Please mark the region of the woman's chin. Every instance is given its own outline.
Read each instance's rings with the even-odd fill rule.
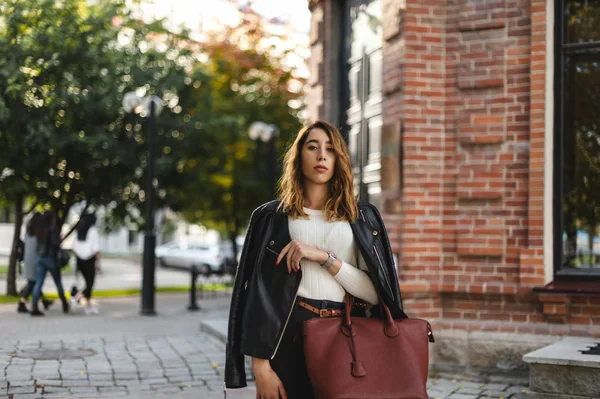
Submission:
[[[308,178],[307,177],[306,181],[312,184],[319,185],[328,184],[331,179],[331,177],[319,176],[312,176]]]

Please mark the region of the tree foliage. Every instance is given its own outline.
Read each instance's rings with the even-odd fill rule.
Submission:
[[[168,189],[181,183],[179,158],[175,155],[185,147],[179,94],[193,89],[190,75],[195,61],[184,33],[175,35],[165,30],[160,22],[147,24],[134,20],[125,9],[122,2],[101,2],[90,4],[82,0],[31,0],[0,1],[1,20],[0,29],[0,139],[3,153],[0,158],[1,190],[6,199],[16,204],[18,214],[25,198],[57,211],[61,225],[74,204],[85,200],[86,204],[103,205],[122,220],[137,216],[136,208],[147,196],[144,187],[147,158],[145,149],[148,118],[135,114],[126,114],[121,105],[123,94],[136,89],[146,95],[157,94],[166,106],[161,114],[155,150],[157,154],[155,184],[160,202],[166,203]],[[193,77],[201,82],[205,78],[200,70],[196,70]],[[15,226],[16,239],[21,226]],[[191,136],[196,130],[186,133]]]
[[[199,221],[210,227],[217,228],[232,238],[241,233],[253,209],[272,198],[265,171],[269,166],[266,145],[250,140],[247,133],[250,125],[257,120],[276,125],[280,131],[277,148],[276,176],[280,175],[280,157],[290,138],[294,136],[300,127],[299,114],[302,102],[304,81],[295,75],[292,68],[284,64],[284,59],[294,48],[281,48],[286,39],[267,33],[265,21],[255,14],[249,11],[238,25],[212,35],[202,48],[207,60],[197,67],[208,70],[212,95],[211,114],[219,118],[212,118],[210,126],[206,126],[203,137],[211,137],[224,151],[215,152],[204,158],[191,154],[187,162],[187,172],[188,184],[182,194],[185,198],[184,215],[191,221]]]
[[[126,113],[122,106],[123,96],[132,90],[144,96],[157,95],[165,108],[158,118],[154,143],[155,171],[153,184],[158,207],[168,207],[185,215],[189,221],[218,228],[232,238],[239,234],[252,209],[269,198],[264,172],[264,148],[247,137],[248,126],[256,120],[279,126],[278,154],[299,127],[298,114],[303,84],[282,61],[286,51],[276,54],[260,18],[252,12],[237,26],[212,36],[207,43],[194,43],[185,31],[174,33],[166,30],[161,21],[146,23],[133,18],[122,1],[89,2],[82,0],[0,0],[0,198],[13,204],[17,214],[14,248],[19,235],[27,204],[57,211],[61,225],[76,203],[106,207],[111,223],[143,223],[144,219],[139,211],[148,197],[147,182],[149,118],[144,112]],[[14,252],[9,267],[8,294],[16,294]]]

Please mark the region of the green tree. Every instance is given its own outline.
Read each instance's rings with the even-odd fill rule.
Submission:
[[[283,61],[294,48],[283,49],[272,43],[274,36],[266,33],[264,20],[251,11],[246,14],[241,23],[220,33],[213,34],[202,48],[209,61],[197,67],[207,70],[210,75],[211,95],[212,101],[210,122],[203,130],[203,139],[217,144],[220,149],[201,157],[192,153],[188,155],[185,173],[188,183],[180,194],[185,197],[183,213],[190,222],[201,222],[209,227],[217,228],[231,240],[236,253],[235,237],[241,233],[253,209],[260,204],[271,199],[268,183],[260,171],[266,167],[265,149],[248,138],[247,132],[250,125],[257,120],[278,126],[280,132],[276,152],[279,159],[289,139],[295,135],[301,125],[298,116],[301,109],[303,80],[295,76],[292,68],[285,65]],[[282,173],[278,161],[276,177]],[[286,41],[283,36],[279,40]]]
[[[160,96],[166,106],[160,119],[155,153],[162,154],[156,161],[156,187],[161,201],[166,202],[169,188],[183,182],[179,176],[182,170],[177,154],[185,144],[179,130],[183,122],[178,94],[193,89],[189,75],[194,63],[185,32],[176,35],[164,30],[161,21],[149,24],[132,19],[121,2],[100,2],[91,5],[82,0],[11,0],[0,1],[0,11],[3,16],[0,26],[0,134],[3,153],[0,162],[2,195],[14,204],[16,212],[15,235],[9,270],[7,294],[16,295],[15,273],[16,261],[14,252],[23,220],[23,206],[26,201],[57,211],[61,226],[75,202],[85,201],[87,205],[107,205],[115,215],[125,219],[147,196],[143,188],[147,160],[145,151],[146,119],[124,113],[120,103],[125,92],[136,89]],[[196,71],[195,76],[202,80],[202,71]]]

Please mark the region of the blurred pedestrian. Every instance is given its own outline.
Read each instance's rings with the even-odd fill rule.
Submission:
[[[377,209],[367,202],[358,202],[354,195],[353,171],[347,147],[341,134],[335,126],[323,121],[317,121],[301,130],[285,156],[284,171],[281,181],[280,200],[267,203],[256,209],[252,215],[235,279],[229,316],[228,340],[226,348],[225,387],[237,388],[246,386],[244,355],[251,356],[258,399],[309,399],[315,396],[306,368],[301,330],[302,322],[312,318],[344,315],[346,292],[359,299],[359,313],[376,315],[378,308],[369,309],[379,303],[378,292],[395,317],[406,317],[402,309],[398,280],[385,227]]]
[[[62,285],[60,268],[57,260],[60,247],[60,234],[58,229],[56,213],[53,211],[46,211],[42,216],[40,222],[34,227],[37,240],[37,253],[36,276],[36,281],[33,294],[31,316],[43,316],[44,314],[39,310],[38,303],[42,293],[42,288],[47,272],[50,272],[55,283],[59,296],[62,302],[63,313],[69,313],[69,305],[64,294],[64,290]]]
[[[18,306],[18,313],[30,313],[26,305],[29,297],[33,292],[36,280],[37,248],[37,239],[35,233],[35,226],[41,222],[42,214],[36,211],[35,213],[28,222],[23,242],[24,242],[23,265],[23,275],[27,282],[21,293],[21,297]],[[46,310],[53,304],[53,301],[45,299],[42,292],[41,296],[43,305]]]
[[[82,297],[86,299],[86,303],[85,314],[98,314],[98,309],[92,305],[91,299],[92,297],[92,292],[96,274],[99,270],[100,250],[99,234],[95,225],[97,220],[95,215],[91,214],[84,214],[79,224],[77,230],[77,236],[73,247],[73,251],[77,259],[77,271],[81,273],[85,281],[86,285],[85,289],[81,292],[75,286],[71,293],[71,303],[74,307],[78,304]]]

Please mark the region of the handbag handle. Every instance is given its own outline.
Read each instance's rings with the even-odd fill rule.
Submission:
[[[345,301],[345,314],[341,326],[342,333],[350,339],[350,350],[352,358],[352,367],[351,372],[354,377],[362,377],[366,376],[366,371],[362,362],[358,358],[356,351],[356,346],[354,338],[355,334],[352,327],[352,323],[350,315],[352,306],[352,296],[346,292]],[[378,294],[380,305],[385,314],[385,318],[383,321],[385,335],[389,337],[396,337],[400,331],[394,322],[388,307],[384,302],[379,294]]]
[[[395,324],[388,306],[385,303],[379,293],[378,294],[379,303],[385,317],[383,321],[384,327],[384,332],[386,336],[390,337],[394,337],[398,335],[399,330],[396,324]],[[351,313],[353,297],[348,293],[346,293],[345,300],[345,312],[343,325],[342,327],[346,327],[346,331],[342,328],[344,335],[351,336],[345,332],[350,333],[352,329],[351,328],[351,320],[350,313]]]

